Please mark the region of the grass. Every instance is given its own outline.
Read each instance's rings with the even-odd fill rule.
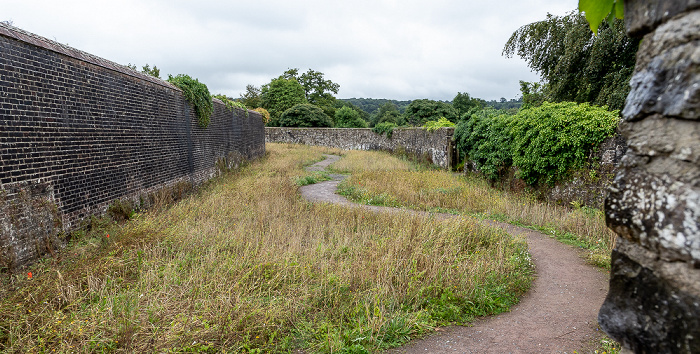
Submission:
[[[352,153],[331,168],[353,174],[339,185],[339,193],[354,201],[365,204],[412,208],[412,209],[468,215],[480,218],[496,220],[536,229],[561,241],[584,249],[588,261],[597,266],[610,269],[610,254],[615,242],[616,235],[606,227],[602,211],[584,207],[571,208],[538,202],[534,198],[524,195],[517,196],[490,188],[486,182],[478,177],[458,175],[444,171],[405,166],[405,161],[385,153],[376,152],[372,158],[374,162],[371,166],[359,158],[352,158]]]
[[[88,232],[75,233],[70,245],[55,258],[42,260],[20,273],[0,274],[0,352],[290,352],[298,348],[310,352],[368,352],[396,346],[440,326],[506,311],[528,288],[532,279],[532,266],[524,241],[466,218],[444,222],[421,216],[377,214],[360,209],[304,202],[299,196],[295,177],[305,175],[302,167],[330,150],[295,145],[267,144],[268,156],[223,176],[170,207],[132,215],[131,220],[120,223],[101,220]]]

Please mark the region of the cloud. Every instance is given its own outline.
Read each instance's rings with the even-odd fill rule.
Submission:
[[[561,16],[576,7],[576,1],[536,0],[532,1],[506,0],[498,2],[443,0],[426,1],[360,0],[351,2],[266,0],[251,2],[222,1],[155,0],[107,2],[72,0],[60,1],[35,0],[30,2],[2,1],[3,13],[19,27],[119,63],[149,64],[158,66],[164,75],[186,73],[206,83],[212,92],[219,92],[236,97],[250,84],[260,86],[289,68],[312,69],[325,73],[326,77],[341,85],[339,96],[405,99],[427,98],[449,100],[459,91],[484,99],[513,98],[519,94],[518,80],[534,81],[538,79],[520,59],[500,56],[503,46],[511,34],[522,25],[545,18],[547,11]]]

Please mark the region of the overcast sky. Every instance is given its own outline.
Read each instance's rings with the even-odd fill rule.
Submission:
[[[88,0],[0,0],[0,21],[12,21],[15,26],[121,64],[156,64],[164,78],[169,74],[187,74],[207,84],[211,92],[239,97],[248,83],[259,86],[282,74],[288,68],[311,69],[325,73],[325,78],[340,84],[339,98],[383,98],[403,100],[420,99],[451,100],[459,91],[487,100],[519,97],[519,80],[538,81],[539,77],[518,56],[508,59],[501,55],[505,42],[520,26],[544,19],[547,13],[562,15],[576,8],[578,0],[502,0],[498,1],[452,0],[413,1],[409,0],[294,1],[268,0],[245,1],[141,0],[119,1]]]

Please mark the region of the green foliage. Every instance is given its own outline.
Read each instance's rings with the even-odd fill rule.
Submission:
[[[143,66],[141,72],[159,79],[161,79],[160,74],[160,69],[159,69],[154,65],[152,69],[149,64],[147,64]],[[125,66],[135,71],[138,71],[136,65],[130,63]]]
[[[232,112],[235,108],[237,108],[242,109],[245,113],[247,117],[248,115],[248,110],[246,106],[242,103],[234,100],[222,94],[218,94],[211,97],[218,99],[223,102],[227,109]]]
[[[383,122],[375,125],[371,130],[377,134],[381,135],[386,133],[386,138],[391,138],[393,130],[393,129],[397,127],[398,126],[394,123],[390,122]]]
[[[360,116],[358,112],[349,107],[343,107],[336,110],[335,117],[335,126],[339,128],[367,128],[367,123]]]
[[[543,181],[551,185],[567,176],[572,169],[583,167],[591,150],[599,145],[605,138],[613,135],[619,122],[618,111],[610,112],[604,107],[592,106],[586,103],[576,104],[572,102],[552,103],[546,102],[539,107],[523,110],[516,116],[511,125],[513,164],[518,167],[521,176],[527,183],[532,184]]]
[[[169,76],[167,81],[181,89],[186,99],[194,108],[198,118],[198,123],[200,127],[207,127],[213,110],[212,99],[211,95],[206,85],[184,74],[181,74],[174,77],[170,75]]]
[[[265,124],[269,123],[271,119],[270,114],[267,110],[261,107],[259,107],[252,110],[259,113],[262,115],[263,123]]]
[[[464,153],[467,159],[475,163],[478,169],[488,178],[494,180],[503,174],[512,164],[512,155],[511,148],[512,138],[510,132],[510,123],[515,117],[494,109],[484,109],[471,116],[468,120],[462,120],[455,129],[454,138],[458,149]]]
[[[608,24],[612,26],[615,18],[619,19],[623,19],[624,15],[624,5],[623,0],[579,0],[579,11],[584,12],[586,19],[589,23],[591,31],[596,35],[598,31],[598,28],[603,20],[607,20]]]
[[[405,123],[396,105],[390,102],[386,102],[379,107],[377,111],[373,114],[370,121],[370,125],[375,126],[381,123],[392,123],[396,125],[401,125]]]
[[[250,84],[246,86],[246,92],[240,95],[239,101],[247,107],[253,109],[262,107],[262,99],[261,94],[262,92],[260,88]]]
[[[295,184],[299,186],[303,186],[313,184],[319,183],[319,182],[331,180],[331,178],[327,172],[323,171],[313,171],[306,175],[302,176],[295,177],[294,180]]]
[[[283,112],[299,104],[307,103],[305,96],[304,89],[296,79],[286,79],[281,77],[273,80],[268,84],[264,85],[261,90],[261,95],[262,107],[269,111],[271,118],[270,126],[280,125],[279,120]]]
[[[373,114],[383,105],[387,103],[393,104],[396,107],[400,114],[402,114],[411,102],[410,100],[404,101],[384,99],[360,98],[352,98],[348,99],[340,99],[340,100],[351,104],[357,107],[368,114]]]
[[[149,75],[154,77],[160,79],[160,69],[158,69],[155,65],[151,68],[148,63],[142,67],[142,72]]]
[[[333,125],[332,119],[324,113],[322,109],[314,105],[304,103],[306,104],[299,104],[285,111],[281,116],[279,120],[280,126],[285,127],[332,127]]]
[[[338,92],[340,85],[324,78],[324,74],[320,72],[309,69],[306,73],[299,74],[299,69],[295,68],[286,70],[281,77],[288,79],[294,79],[298,81],[304,89],[305,97],[308,103],[315,105],[321,108],[328,116],[333,117],[335,114],[335,102],[336,98],[332,96]]]
[[[452,102],[452,106],[457,112],[458,117],[462,118],[462,115],[474,109],[479,109],[483,108],[484,102],[483,100],[476,98],[472,98],[468,93],[464,93],[458,92],[454,98]]]
[[[430,121],[426,122],[423,126],[427,131],[434,131],[440,128],[445,127],[455,127],[455,123],[451,122],[444,117],[442,117],[436,121]]]
[[[546,19],[519,28],[510,38],[502,51],[508,58],[515,54],[526,60],[530,68],[541,75],[544,85],[542,86],[544,99],[551,102],[571,101],[580,103],[587,102],[600,106],[607,105],[612,111],[624,108],[624,98],[629,92],[629,80],[635,64],[638,41],[627,37],[623,21],[619,20],[601,26],[596,37],[588,28],[588,23],[582,15],[572,12],[565,16],[555,16],[548,14]]]
[[[605,138],[614,134],[619,119],[616,111],[610,112],[604,107],[591,106],[587,103],[577,104],[572,102],[552,103],[545,102],[541,106],[521,110],[517,115],[509,116],[494,110],[484,110],[463,121],[456,127],[454,135],[457,146],[477,167],[487,178],[496,179],[503,175],[510,166],[517,167],[522,178],[531,185],[542,183],[552,184],[567,177],[572,170],[583,167],[592,149],[596,148]]]
[[[443,117],[452,122],[456,122],[458,119],[457,111],[449,103],[425,99],[413,100],[404,113],[404,117],[408,124],[415,126],[420,126],[431,120],[436,121],[441,117]]]
[[[526,109],[539,106],[544,103],[545,99],[544,90],[543,86],[539,83],[532,83],[520,80],[520,88],[522,96],[522,109]]]

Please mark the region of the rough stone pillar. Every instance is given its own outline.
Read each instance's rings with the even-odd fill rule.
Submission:
[[[622,343],[624,347],[638,353],[700,353],[700,0],[625,0],[625,20],[628,33],[633,36],[643,37],[637,56],[636,68],[630,84],[632,88],[623,111],[622,131],[630,146],[613,184],[605,206],[607,223],[619,236],[617,246],[612,254],[612,266],[609,293],[599,313],[600,326],[613,338]]]

